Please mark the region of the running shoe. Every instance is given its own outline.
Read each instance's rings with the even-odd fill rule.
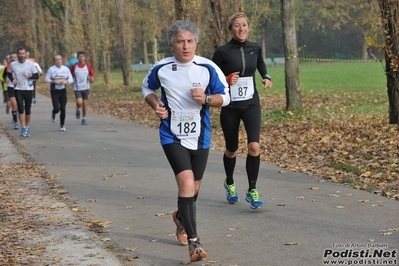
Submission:
[[[60,131],[65,132],[66,130],[65,126],[60,126]]]
[[[30,128],[28,127],[26,127],[26,137],[30,137],[31,136],[30,132]]]
[[[83,118],[82,121],[82,125],[87,125],[87,121],[86,118]]]
[[[16,131],[19,127],[18,122],[15,122],[14,124],[14,128]]]
[[[239,195],[237,193],[235,183],[234,183],[231,185],[227,185],[226,180],[224,183],[224,187],[226,191],[226,197],[227,201],[231,204],[235,204],[239,202],[240,200]]]
[[[76,111],[76,119],[80,119],[80,114],[81,116],[80,112],[81,113],[79,108],[77,108]]]
[[[250,208],[253,209],[262,208],[263,206],[263,202],[260,198],[257,189],[252,189],[251,191],[247,191],[246,194],[246,201],[250,203]]]
[[[204,250],[202,246],[199,241],[199,237],[198,239],[193,241],[189,240],[189,251],[190,261],[192,262],[204,260],[207,258],[207,254]]]
[[[186,245],[188,244],[187,235],[183,225],[181,223],[176,216],[177,212],[176,211],[172,214],[172,218],[176,226],[176,232],[175,236],[177,241],[182,245]]]
[[[52,110],[51,115],[51,119],[54,124],[56,122],[55,118],[56,120],[56,117],[54,113],[53,112]]]
[[[27,135],[27,128],[26,127],[22,127],[21,131],[21,135],[22,137],[26,137]]]
[[[6,107],[6,114],[9,114],[10,112],[10,108],[8,107]]]

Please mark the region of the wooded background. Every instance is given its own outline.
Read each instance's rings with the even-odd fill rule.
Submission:
[[[198,54],[207,57],[211,57],[215,49],[230,38],[226,24],[229,16],[238,11],[244,11],[251,20],[251,31],[250,40],[262,45],[265,57],[284,57],[281,20],[280,0],[162,0],[25,0],[2,0],[0,11],[0,58],[21,46],[27,48],[44,69],[52,65],[52,55],[61,53],[66,61],[74,51],[84,50],[96,71],[100,70],[105,74],[112,68],[120,68],[141,62],[151,63],[164,57],[169,54],[165,34],[166,28],[178,18],[192,20],[200,27],[201,33]],[[297,32],[298,53],[299,57],[324,58],[336,58],[336,53],[343,53],[354,58],[361,59],[366,58],[366,46],[369,44],[374,46],[375,53],[384,54],[378,48],[382,41],[375,32],[382,32],[377,22],[379,18],[378,7],[373,0],[295,0],[295,16]]]

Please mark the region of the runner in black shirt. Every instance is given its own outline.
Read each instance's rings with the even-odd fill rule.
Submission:
[[[257,44],[247,40],[249,29],[249,21],[246,15],[240,12],[230,17],[228,25],[232,38],[229,42],[223,45],[216,50],[212,59],[223,71],[230,86],[231,101],[229,105],[221,109],[220,119],[222,128],[224,135],[226,148],[223,159],[226,175],[226,179],[224,183],[227,201],[232,204],[238,203],[239,199],[233,177],[239,140],[239,131],[240,121],[243,121],[247,135],[248,141],[248,153],[246,161],[246,168],[249,186],[246,195],[246,201],[249,202],[252,209],[263,208],[263,202],[260,198],[256,186],[260,163],[260,148],[259,141],[260,137],[261,111],[259,100],[259,96],[256,88],[255,79],[257,69],[263,78],[263,84],[264,88],[272,88],[271,78],[267,73],[266,66],[262,57],[261,47]]]

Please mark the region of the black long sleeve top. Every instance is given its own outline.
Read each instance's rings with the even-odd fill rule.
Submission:
[[[244,101],[231,101],[228,107],[233,108],[245,108],[258,102],[259,102],[259,96],[256,87],[255,78],[256,70],[258,70],[263,79],[271,79],[267,72],[266,66],[263,59],[261,48],[258,44],[247,40],[244,42],[240,42],[232,38],[229,42],[219,47],[215,52],[212,59],[221,69],[226,76],[230,75],[231,73],[238,72],[240,77],[253,77],[253,83],[255,87],[255,91],[252,98]]]

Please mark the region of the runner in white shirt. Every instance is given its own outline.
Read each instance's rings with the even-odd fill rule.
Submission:
[[[33,87],[33,80],[39,78],[38,72],[36,68],[32,62],[26,59],[26,50],[23,48],[19,48],[17,51],[18,60],[11,63],[10,67],[8,71],[8,77],[10,81],[14,84],[14,88],[18,109],[18,116],[20,121],[21,127],[21,136],[26,137],[30,137],[30,130],[31,110]]]
[[[28,51],[26,51],[26,56],[27,60],[28,60],[34,63],[35,66],[38,71],[39,75],[39,77],[41,76],[43,72],[40,66],[35,60],[35,59],[30,57],[30,52]],[[33,80],[33,88],[32,99],[33,97],[32,103],[36,103],[36,86],[37,80]]]
[[[149,104],[161,121],[159,130],[161,144],[174,173],[178,188],[178,196],[177,200],[178,210],[173,213],[172,217],[176,227],[176,239],[182,245],[188,245],[190,261],[206,260],[207,254],[204,250],[197,233],[196,220],[196,202],[207,163],[211,139],[210,106],[217,107],[228,105],[230,101],[228,85],[222,71],[211,60],[195,55],[199,34],[199,30],[193,22],[179,20],[167,29],[168,43],[174,55],[157,62],[151,69],[143,81],[142,90],[145,101]],[[161,96],[159,100],[156,91],[161,89]]]
[[[51,113],[51,119],[54,124],[56,121],[56,114],[60,111],[60,131],[66,131],[65,124],[66,111],[67,97],[66,84],[70,84],[73,83],[73,78],[69,68],[63,65],[62,64],[62,55],[55,55],[53,59],[54,59],[54,65],[49,68],[46,74],[45,78],[45,82],[51,84],[50,87],[53,109]]]

